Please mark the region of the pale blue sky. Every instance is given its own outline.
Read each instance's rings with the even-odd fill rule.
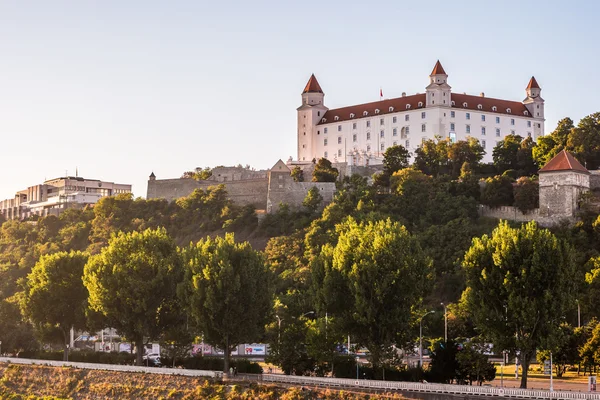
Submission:
[[[153,170],[159,178],[173,178],[197,166],[248,164],[262,169],[296,154],[296,108],[300,103],[300,94],[311,73],[315,73],[326,94],[325,105],[335,107],[377,100],[380,85],[386,98],[424,91],[429,73],[439,57],[455,91],[522,101],[529,78],[535,74],[546,100],[547,133],[553,130],[557,120],[567,115],[576,120],[600,109],[599,1],[320,1],[182,1],[0,0],[0,199],[12,197],[16,191],[79,168],[80,176],[133,184],[135,196],[145,196],[147,177]]]

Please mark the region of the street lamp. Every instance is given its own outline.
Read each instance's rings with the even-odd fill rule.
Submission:
[[[430,314],[433,314],[434,312],[435,311],[430,311],[421,316],[419,320],[420,329],[420,333],[419,344],[420,344],[419,349],[419,355],[420,359],[419,363],[419,367],[422,368],[423,362],[423,357],[422,338],[422,321],[424,317]]]
[[[447,309],[446,305],[442,302],[443,303],[439,303],[443,306],[444,310],[444,318],[445,334],[444,339],[445,337],[445,343],[447,343],[448,339],[448,332],[447,327],[448,329],[447,322]]]

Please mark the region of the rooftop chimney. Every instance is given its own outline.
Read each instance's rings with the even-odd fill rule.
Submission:
[[[485,97],[485,93],[483,92],[481,92],[480,95],[480,97]]]

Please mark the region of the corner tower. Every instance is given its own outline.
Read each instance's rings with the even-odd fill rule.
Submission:
[[[430,75],[430,83],[426,88],[426,106],[431,107],[438,106],[447,107],[451,107],[451,88],[447,82],[448,76],[446,73],[439,60],[438,59]]]
[[[324,94],[314,74],[312,74],[307,83],[302,93],[302,105],[297,109],[298,115],[297,135],[298,133],[297,147],[298,161],[310,162],[315,157],[313,148],[317,137],[320,133],[317,128],[317,125],[328,109],[324,105]]]
[[[534,139],[544,135],[544,123],[545,119],[544,110],[544,100],[541,96],[541,88],[535,78],[532,76],[526,88],[526,97],[523,102],[532,117],[536,119],[534,123]]]

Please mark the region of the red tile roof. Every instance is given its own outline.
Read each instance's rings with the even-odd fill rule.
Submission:
[[[314,74],[312,74],[303,91],[303,93],[323,93],[323,92]]]
[[[442,74],[447,75],[441,64],[439,60],[436,63],[432,72],[430,75],[435,75]]]
[[[539,171],[540,173],[544,172],[567,171],[576,171],[585,173],[589,175],[589,171],[578,161],[574,158],[572,154],[564,150],[559,153],[552,159]]]
[[[426,99],[425,93],[413,95],[363,104],[328,110],[323,116],[326,121],[321,120],[320,125],[380,115],[400,112],[418,109],[425,109]],[[512,115],[522,117],[532,117],[523,113],[528,109],[521,102],[504,100],[478,96],[452,93],[450,98],[454,103],[453,108],[459,108],[481,112]],[[379,110],[379,114],[374,113],[377,108]],[[409,109],[406,108],[407,104],[411,105]],[[419,101],[424,105],[419,107]],[[363,115],[366,110],[368,114],[365,116]],[[354,113],[354,118],[349,115]],[[496,107],[496,111],[493,111],[493,107]],[[480,110],[478,105],[482,105]],[[394,108],[390,112],[390,107]],[[510,109],[510,114],[506,109]],[[468,105],[463,106],[464,102]],[[337,121],[334,117],[338,117]]]
[[[532,76],[526,89],[530,89],[534,88],[536,89],[540,89],[540,87],[535,78],[535,77]]]

